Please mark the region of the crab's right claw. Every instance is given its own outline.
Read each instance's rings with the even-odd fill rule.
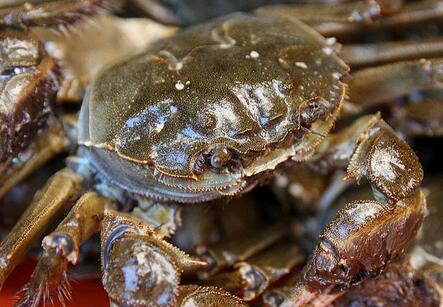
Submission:
[[[336,290],[343,290],[361,281],[368,276],[378,275],[385,267],[389,263],[403,253],[406,246],[415,236],[422,222],[426,206],[425,198],[419,187],[423,177],[423,171],[417,157],[407,144],[396,136],[391,128],[380,119],[360,135],[358,145],[352,157],[348,170],[348,177],[354,177],[358,179],[362,176],[367,177],[373,188],[375,200],[367,200],[350,203],[339,210],[334,220],[320,234],[319,242],[305,268],[298,286],[291,299],[291,304],[296,306],[305,304],[309,301],[318,298],[307,294],[319,291],[332,293]]]
[[[107,209],[102,227],[102,250],[103,284],[111,300],[118,305],[139,306],[172,306],[176,305],[179,292],[180,277],[182,272],[204,267],[207,263],[195,260],[183,252],[160,238],[144,223],[133,218]]]

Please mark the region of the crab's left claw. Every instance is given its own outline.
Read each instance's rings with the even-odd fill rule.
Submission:
[[[423,177],[423,172],[417,157],[407,144],[396,136],[391,128],[379,118],[371,124],[359,137],[358,145],[353,153],[348,170],[348,177],[354,177],[358,179],[362,176],[367,177],[373,188],[375,200],[365,200],[349,203],[339,210],[334,220],[320,234],[319,242],[305,268],[296,291],[292,297],[290,305],[303,305],[310,301],[317,299],[313,294],[319,290],[332,293],[336,290],[343,290],[361,281],[367,277],[378,275],[385,267],[389,263],[403,253],[406,246],[415,236],[422,222],[426,205],[424,196],[419,187]]]
[[[118,305],[133,306],[173,306],[177,304],[181,272],[205,267],[206,263],[193,259],[180,250],[160,238],[147,224],[132,217],[110,210],[106,210],[102,226],[102,250],[103,284],[111,300]]]

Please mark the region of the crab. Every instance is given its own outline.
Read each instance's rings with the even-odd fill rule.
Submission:
[[[47,13],[21,14],[36,7],[27,5],[4,10],[1,47],[4,72],[1,89],[3,121],[1,131],[7,150],[1,152],[3,184],[1,196],[44,160],[69,147],[74,148],[64,168],[56,172],[34,199],[19,221],[0,245],[0,285],[59,213],[69,211],[64,220],[42,242],[44,251],[20,303],[36,305],[50,298],[67,296],[66,267],[78,261],[80,245],[96,233],[100,233],[103,284],[112,302],[118,305],[153,306],[189,305],[244,306],[243,300],[216,287],[181,284],[181,274],[197,272],[204,277],[252,256],[257,249],[245,245],[235,251],[204,247],[197,251],[198,257],[188,255],[167,241],[179,224],[181,207],[244,194],[270,179],[276,171],[293,164],[318,163],[325,168],[347,166],[347,178],[367,178],[374,190],[374,199],[356,201],[346,204],[320,234],[318,242],[285,303],[289,306],[313,303],[325,295],[333,297],[370,277],[379,275],[387,265],[399,257],[421,226],[426,206],[424,194],[420,189],[423,171],[415,153],[378,114],[364,116],[336,135],[330,132],[348,98],[355,104],[367,106],[408,92],[441,86],[441,60],[404,61],[369,71],[362,71],[347,80],[349,68],[335,53],[335,39],[326,39],[319,33],[332,35],[402,23],[401,4],[392,8],[384,1],[348,3],[331,12],[323,6],[267,7],[249,14],[237,13],[196,25],[153,43],[143,51],[109,65],[94,76],[83,100],[78,120],[61,119],[55,115],[46,120],[51,112],[50,103],[58,89],[57,65],[25,28],[29,26],[69,23],[80,7],[82,14],[91,14],[109,1],[64,1],[62,19],[56,2],[36,5],[48,9]],[[288,231],[288,223],[264,230],[267,238],[279,238]],[[416,19],[431,5],[420,3],[416,6],[405,6],[405,11]],[[297,262],[297,249],[292,249],[286,262],[290,268]],[[280,278],[268,272],[269,283]],[[407,73],[407,78],[397,79],[396,73]],[[289,249],[283,245],[273,254]],[[329,16],[335,23],[322,22]],[[389,81],[393,86],[380,91]],[[17,46],[27,52],[16,52]],[[422,57],[419,48],[415,56]],[[400,51],[396,58],[404,59]]]

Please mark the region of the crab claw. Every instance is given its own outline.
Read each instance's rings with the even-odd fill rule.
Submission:
[[[361,135],[363,139],[355,151],[351,159],[348,169],[348,177],[353,177],[359,180],[362,176],[366,176],[378,194],[374,196],[382,201],[392,204],[402,199],[412,196],[417,190],[423,178],[423,170],[417,157],[407,143],[397,137],[389,126],[381,120]]]
[[[105,214],[102,233],[102,250],[103,284],[111,300],[119,305],[142,306],[172,306],[177,303],[178,291],[182,272],[192,270],[206,266],[205,262],[195,260],[180,250],[158,237],[148,225],[129,216],[109,210]]]
[[[292,305],[300,306],[307,303],[306,298],[312,301],[312,293],[320,290],[332,294],[337,291],[344,290],[368,277],[379,275],[387,265],[403,253],[406,246],[415,236],[422,223],[426,205],[424,194],[420,191],[419,187],[423,177],[423,171],[417,157],[407,144],[396,136],[391,128],[379,118],[359,135],[357,146],[352,156],[348,171],[348,177],[353,177],[358,180],[363,176],[367,177],[373,188],[375,200],[362,200],[349,203],[339,210],[334,220],[327,225],[320,235],[318,244],[303,271],[297,287],[290,300]]]

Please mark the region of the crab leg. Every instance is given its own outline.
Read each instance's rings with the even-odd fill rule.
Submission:
[[[68,263],[76,264],[78,260],[80,245],[87,240],[94,234],[99,232],[100,223],[103,217],[104,208],[108,206],[112,206],[112,202],[107,198],[101,196],[94,192],[88,192],[81,197],[76,203],[68,215],[59,225],[55,231],[45,237],[42,242],[44,252],[37,265],[31,278],[31,282],[26,286],[24,294],[18,304],[20,306],[36,305],[40,304],[44,305],[55,295],[60,302],[70,298],[69,285],[66,272]]]
[[[387,29],[396,27],[415,26],[423,22],[434,20],[441,20],[443,17],[443,9],[441,6],[441,1],[429,0],[431,1],[421,1],[414,3],[410,3],[406,4],[396,13],[374,21],[375,22],[359,23],[353,22],[350,20],[347,22],[337,22],[333,21],[327,22],[312,22],[309,20],[302,20],[314,27],[317,31],[326,36],[335,35],[340,35],[356,33],[363,30],[374,30]]]
[[[0,198],[1,198],[16,185],[55,156],[65,150],[66,150],[67,144],[63,135],[63,132],[60,125],[55,124],[50,130],[43,132],[35,138],[36,139],[29,149],[32,155],[28,160],[24,161],[17,167],[12,167],[9,171],[13,171],[12,173],[7,170],[5,175],[0,175],[0,179],[2,179],[2,185],[0,185]]]
[[[346,63],[354,68],[356,66],[365,66],[400,61],[443,56],[443,38],[441,37],[431,39],[415,41],[394,42],[354,45],[344,45],[340,51],[340,56]]]
[[[195,252],[210,265],[205,271],[199,272],[200,278],[206,278],[216,273],[225,268],[232,266],[237,262],[245,260],[268,247],[283,237],[289,230],[288,225],[278,224],[262,229],[255,229],[247,233],[242,234],[242,240],[228,240],[220,242],[218,244],[211,246],[200,245]]]
[[[71,170],[64,169],[57,172],[34,198],[34,200],[8,235],[0,244],[0,289],[7,277],[26,253],[33,243],[45,230],[53,221],[53,218],[62,211],[66,210],[79,195],[81,191],[81,186],[82,178]]]
[[[443,135],[443,91],[431,91],[427,92],[423,92],[418,95],[414,95],[414,99],[403,104],[398,105],[394,104],[391,108],[393,120],[393,125],[395,126],[396,130],[407,136],[415,136],[438,137]]]
[[[403,62],[370,68],[359,71],[353,74],[349,83],[351,101],[359,106],[371,106],[394,98],[398,96],[405,95],[414,91],[439,88],[443,88],[443,58],[426,60],[424,59],[413,61]]]
[[[310,4],[304,5],[270,6],[259,9],[258,12],[263,13],[271,12],[295,17],[306,23],[315,29],[324,36],[339,36],[351,34],[366,30],[372,30],[387,29],[396,27],[415,26],[423,22],[434,20],[441,20],[443,17],[443,8],[440,1],[430,0],[403,4],[402,1],[362,1],[355,3],[347,3],[331,6]]]
[[[309,24],[338,23],[348,24],[361,23],[370,23],[379,18],[383,15],[395,13],[403,6],[402,1],[385,1],[358,1],[338,4],[333,6],[321,4],[304,4],[283,6],[279,5],[275,6],[270,6],[258,9],[257,12],[262,12],[267,13],[276,12],[295,17]]]
[[[298,276],[293,276],[282,286],[270,289],[265,291],[261,296],[262,305],[268,307],[276,307],[281,305],[285,300],[289,298],[294,289],[294,285],[296,282],[296,277]]]
[[[177,302],[180,278],[183,271],[192,271],[203,268],[208,264],[192,258],[177,248],[163,240],[147,223],[132,216],[111,210],[105,210],[101,233],[102,249],[103,284],[111,300],[118,305],[171,306]],[[125,282],[125,277],[129,278],[131,282]]]
[[[104,11],[117,11],[123,2],[119,0],[63,0],[61,1],[56,1],[32,4],[28,3],[11,8],[0,8],[0,28],[5,27],[11,27],[21,29],[25,29],[32,26],[60,26],[66,24],[70,24],[86,16],[95,14]]]
[[[415,236],[422,222],[426,206],[424,194],[418,189],[424,175],[418,159],[405,142],[397,138],[391,128],[380,119],[374,122],[360,135],[349,165],[347,178],[353,177],[358,180],[363,176],[367,177],[373,188],[375,200],[365,200],[349,203],[339,210],[334,220],[326,226],[320,235],[319,242],[299,279],[296,290],[286,304],[288,306],[300,306],[316,300],[316,291],[326,292],[345,289],[369,276],[378,275],[385,266],[403,253],[405,247]]]
[[[235,271],[222,272],[215,275],[206,280],[205,284],[223,287],[225,289],[247,301],[253,300],[257,297],[273,283],[289,273],[295,266],[303,264],[304,258],[301,251],[295,243],[288,240],[277,244],[263,252],[256,255],[245,261],[234,264]]]

